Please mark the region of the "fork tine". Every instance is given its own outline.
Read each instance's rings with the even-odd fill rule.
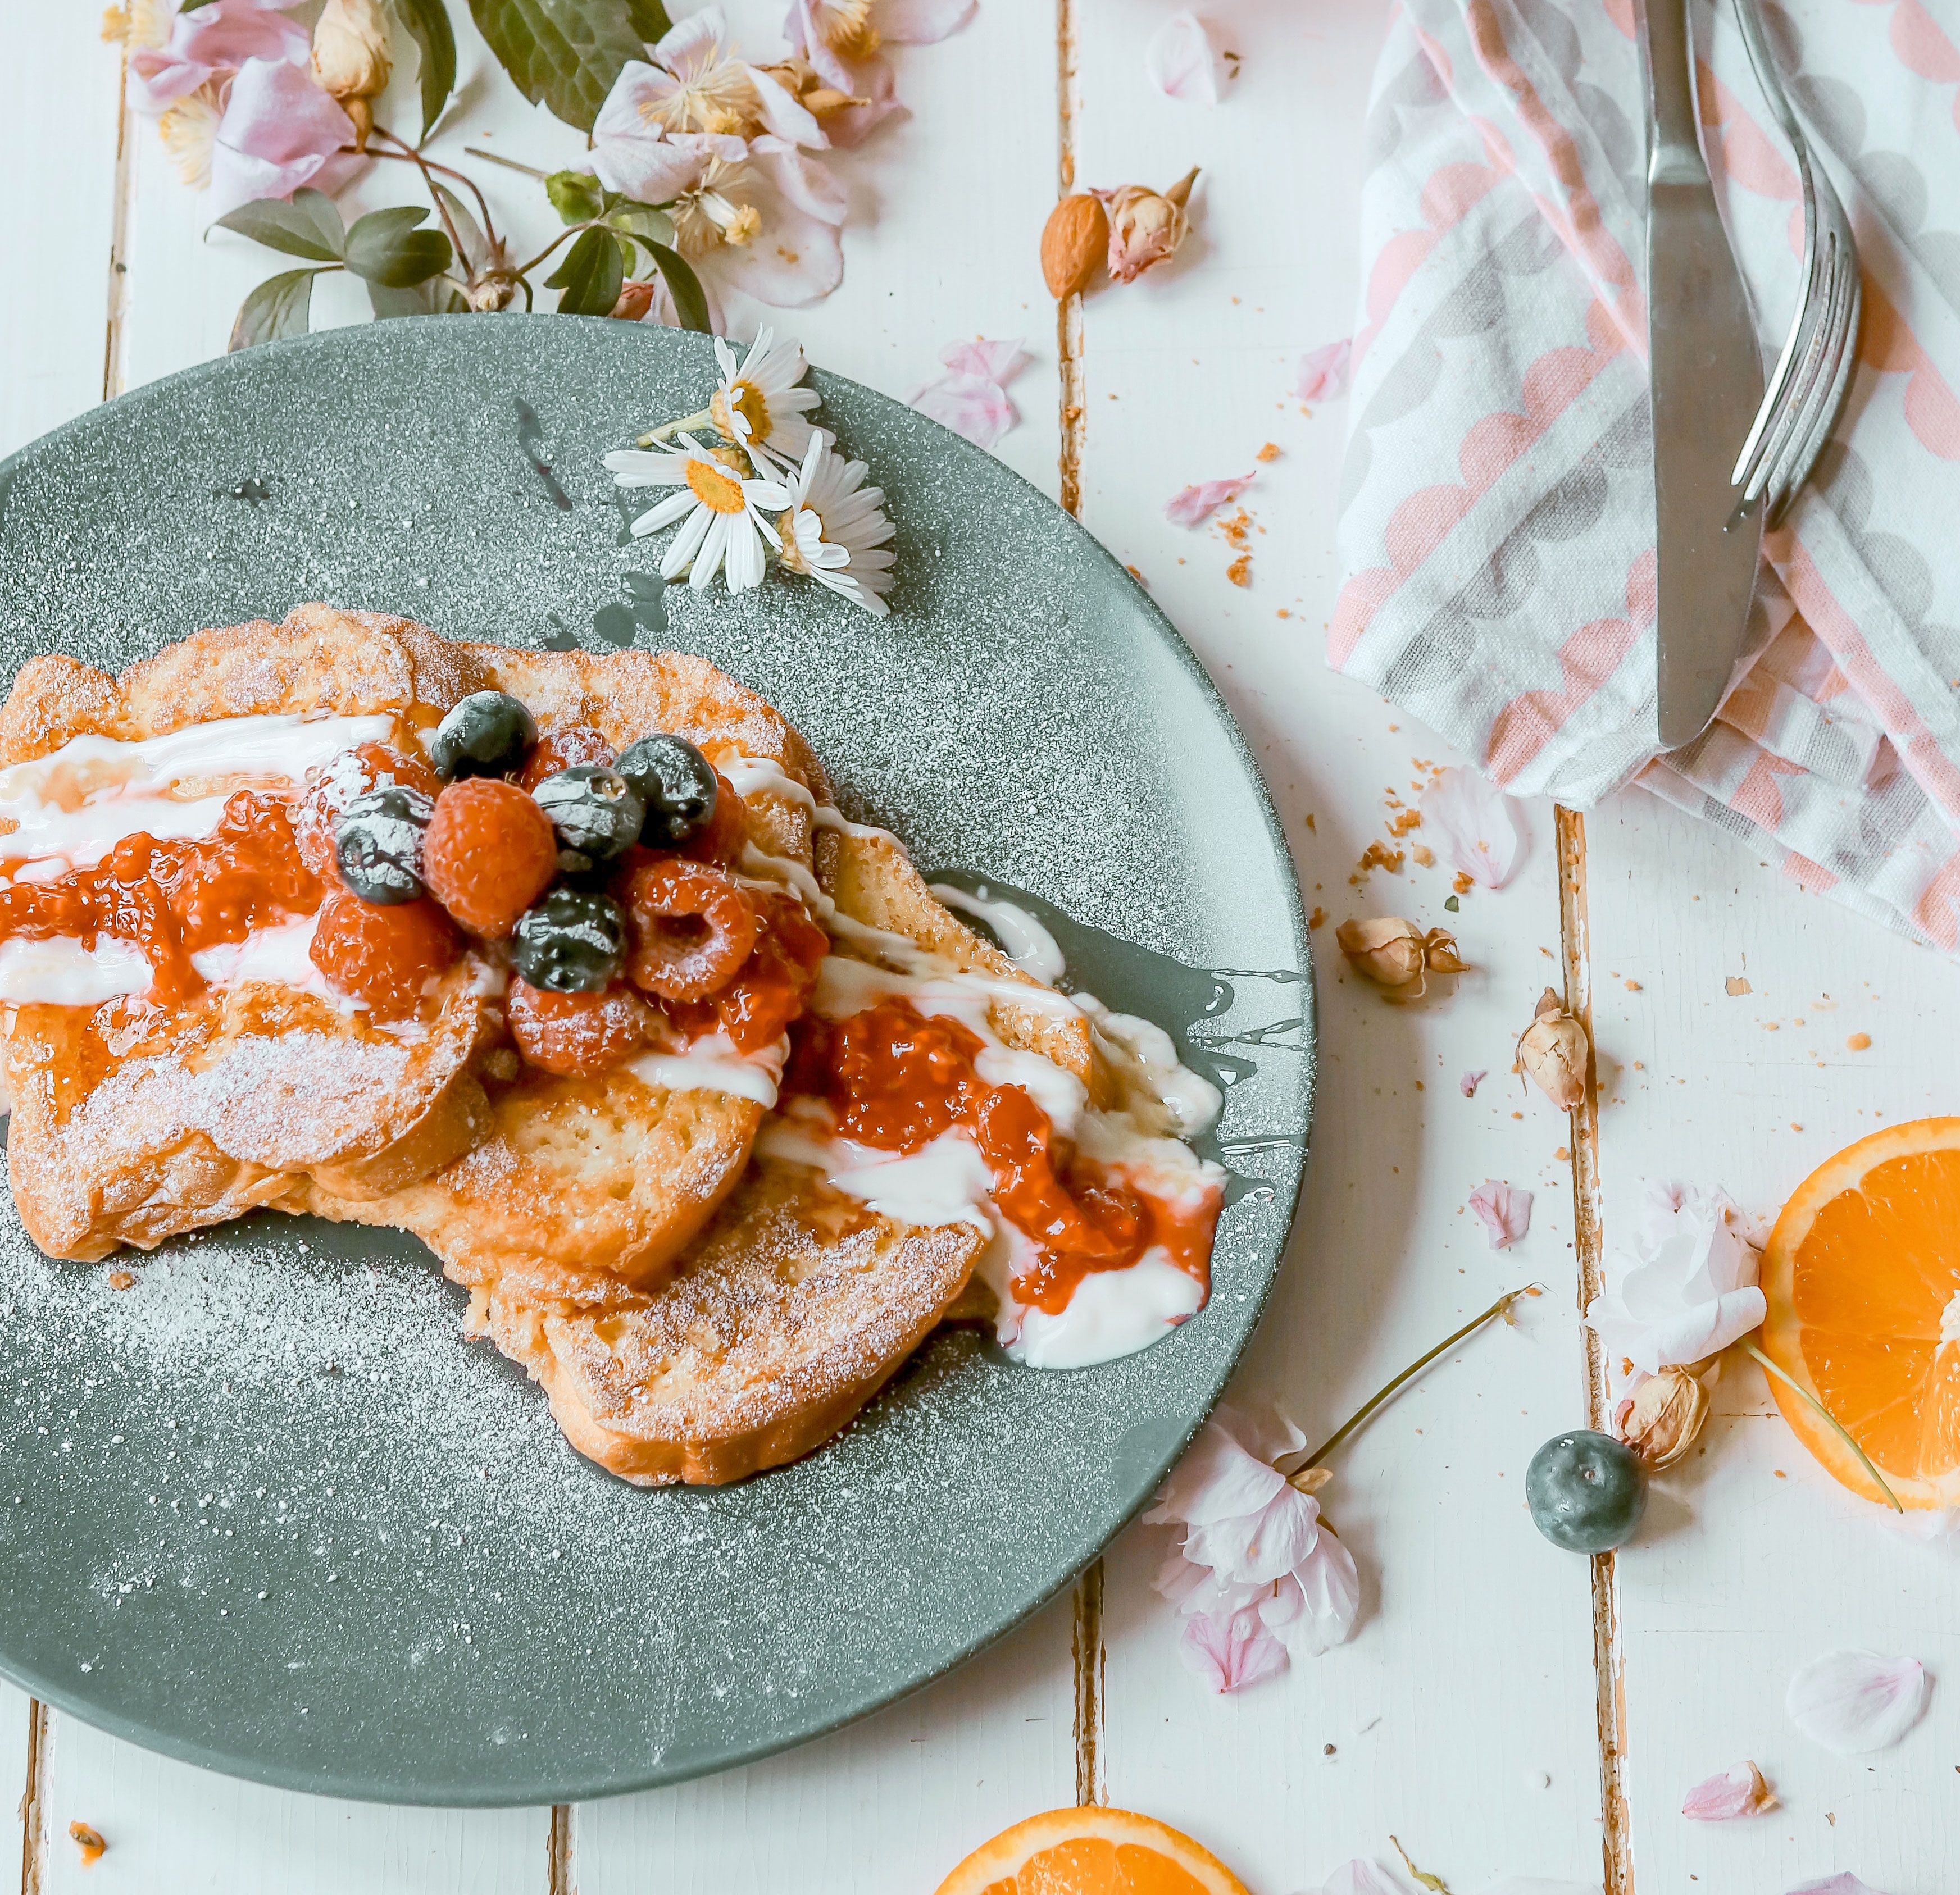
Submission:
[[[1754,498],[1754,475],[1771,450],[1767,440],[1799,355],[1807,319],[1815,304],[1821,258],[1817,238],[1815,195],[1806,152],[1799,145],[1796,154],[1804,214],[1803,288],[1793,311],[1788,333],[1749,433],[1731,475],[1731,485],[1748,487],[1748,498]]]
[[[1847,245],[1841,278],[1844,291],[1835,300],[1832,373],[1821,383],[1806,432],[1777,471],[1782,491],[1774,501],[1767,525],[1779,523],[1792,498],[1808,479],[1838,422],[1855,375],[1858,355],[1857,343],[1862,316],[1862,281],[1855,254]]]
[[[1820,379],[1828,382],[1834,367],[1831,327],[1838,284],[1835,237],[1828,237],[1819,250],[1822,265],[1815,295],[1803,313],[1803,332],[1796,363],[1785,388],[1743,497],[1747,501],[1776,488],[1780,470],[1804,431],[1806,415]]]

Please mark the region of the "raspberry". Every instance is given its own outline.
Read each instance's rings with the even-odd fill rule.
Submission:
[[[549,777],[575,764],[588,763],[611,767],[615,755],[601,733],[591,726],[577,723],[546,734],[533,746],[517,780],[519,787],[529,792]]]
[[[742,800],[729,781],[718,771],[716,806],[707,827],[682,846],[681,854],[694,859],[722,864],[738,861],[748,837],[745,809]]]
[[[635,985],[665,999],[682,1002],[705,999],[726,985],[747,959],[756,938],[757,917],[754,905],[733,879],[721,869],[673,856],[656,856],[644,861],[623,879],[619,893],[628,912],[631,946],[628,972]]]
[[[442,789],[423,841],[422,876],[428,889],[457,921],[475,934],[490,938],[504,937],[551,882],[558,865],[557,841],[551,822],[534,799],[516,785],[495,777],[461,778]]]
[[[507,1001],[508,1022],[519,1052],[527,1063],[557,1076],[596,1077],[621,1064],[644,1044],[650,1010],[632,989],[618,983],[598,993],[561,993],[537,988],[517,977],[511,981]]]
[[[304,792],[291,809],[294,835],[306,866],[331,890],[341,886],[336,851],[336,828],[348,802],[379,787],[396,784],[434,797],[443,786],[425,758],[371,742],[342,752],[308,774]]]
[[[415,1012],[427,983],[454,963],[462,946],[455,927],[443,911],[426,898],[385,907],[366,902],[344,891],[329,896],[321,908],[310,952],[312,960],[336,991],[365,1002],[377,1019],[397,1019]]]

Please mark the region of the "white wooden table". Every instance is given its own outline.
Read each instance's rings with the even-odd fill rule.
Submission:
[[[1073,1596],[950,1678],[851,1730],[760,1765],[671,1790],[556,1811],[450,1812],[354,1805],[244,1785],[143,1753],[0,1688],[0,1785],[20,1784],[24,1890],[361,1891],[916,1893],[994,1830],[1045,1807],[1098,1800],[1156,1813],[1211,1844],[1262,1895],[1288,1895],[1357,1853],[1392,1860],[1390,1832],[1463,1895],[1506,1874],[1605,1883],[1609,1895],[1769,1895],[1846,1868],[1892,1895],[1953,1890],[1960,1856],[1960,1566],[1888,1528],[1815,1471],[1777,1418],[1755,1371],[1729,1377],[1702,1453],[1662,1487],[1635,1546],[1590,1565],[1542,1543],[1522,1510],[1522,1471],[1541,1440],[1599,1412],[1577,1310],[1607,1232],[1643,1175],[1715,1181],[1768,1210],[1825,1154],[1885,1120],[1948,1108],[1960,985],[1955,968],[1799,892],[1729,841],[1634,793],[1583,819],[1535,808],[1529,865],[1507,891],[1465,898],[1458,932],[1475,968],[1445,1004],[1394,1010],[1354,984],[1319,929],[1323,1035],[1319,1116],[1304,1205],[1278,1292],[1240,1382],[1287,1405],[1311,1435],[1503,1288],[1536,1276],[1551,1286],[1517,1331],[1485,1334],[1439,1366],[1346,1451],[1326,1504],[1362,1563],[1366,1604],[1354,1642],[1243,1695],[1210,1698],[1178,1664],[1172,1617],[1148,1587],[1160,1536],[1133,1528]],[[821,364],[902,394],[959,335],[1026,336],[1036,359],[1012,389],[1024,418],[998,450],[1134,565],[1211,670],[1259,755],[1312,907],[1439,917],[1446,870],[1348,879],[1437,739],[1323,664],[1342,415],[1288,399],[1296,356],[1351,326],[1360,120],[1389,0],[1211,0],[1242,73],[1219,109],[1177,105],[1149,87],[1141,48],[1172,0],[988,0],[959,38],[900,56],[910,117],[841,164],[854,203],[844,288],[789,325]],[[220,352],[243,291],[282,265],[203,222],[145,123],[130,116],[92,3],[66,0],[9,15],[0,71],[0,177],[11,291],[0,305],[0,453],[126,388]],[[1200,163],[1199,235],[1176,269],[1090,300],[1059,332],[1036,268],[1036,237],[1059,183],[1165,183]],[[1926,1721],[1894,1752],[1844,1762],[1800,1739],[1781,1712],[1790,1672],[1844,1643],[1916,1654],[1939,1679]],[[1511,1040],[1548,982],[1592,1011],[1601,1094],[1570,1122],[1504,1079]],[[546,166],[576,161],[578,136],[518,100],[455,5],[469,107],[439,155],[468,140]],[[1163,501],[1187,481],[1243,470],[1266,440],[1283,450],[1259,478],[1251,587],[1228,584],[1223,544],[1165,524]],[[1747,1756],[1770,1774],[1785,1808],[1755,1822],[1698,1827],[1677,1814],[1685,1787]],[[1486,1176],[1538,1193],[1530,1238],[1495,1257],[1463,1206]],[[549,227],[533,188],[481,167],[498,211],[522,236]],[[778,0],[730,8],[750,48],[775,46]],[[407,167],[382,166],[358,202],[409,201]],[[78,1818],[102,1831],[110,1852],[84,1870],[66,1830]],[[1457,1075],[1481,1066],[1494,1076],[1467,1101]],[[358,313],[322,294],[318,321]]]

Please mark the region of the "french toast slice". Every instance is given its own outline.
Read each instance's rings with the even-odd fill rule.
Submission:
[[[301,1193],[301,1207],[332,1219],[388,1225],[412,1232],[437,1253],[450,1279],[473,1288],[504,1283],[511,1292],[545,1302],[605,1307],[656,1281],[709,1220],[746,1165],[764,1111],[754,1099],[710,1089],[671,1090],[650,1085],[621,1069],[596,1079],[560,1078],[527,1068],[511,1083],[494,1085],[485,1135],[455,1162],[388,1195],[354,1197],[322,1181]],[[773,707],[700,660],[678,653],[628,652],[603,657],[474,645],[466,647],[483,684],[521,698],[546,736],[574,725],[596,727],[616,752],[651,730],[679,733],[712,755],[733,753],[772,763],[819,801],[829,798],[828,780],[809,745]],[[809,809],[792,797],[762,792],[744,799],[751,838],[765,853],[811,869],[813,828]]]
[[[576,1449],[633,1484],[723,1484],[800,1458],[832,1437],[860,1412],[941,1320],[979,1311],[961,1302],[988,1235],[971,1223],[924,1226],[898,1222],[830,1188],[814,1168],[760,1157],[662,1289],[595,1310],[541,1300],[510,1279],[473,1295],[469,1323],[543,1386],[558,1423]],[[905,936],[954,968],[998,980],[988,1010],[994,1031],[1009,1048],[1042,1054],[1093,1087],[1093,1060],[1087,1027],[1079,1015],[1013,997],[1013,986],[1037,984],[938,903],[901,848],[878,835],[826,833],[818,851],[819,881],[847,918]]]
[[[488,1106],[476,1070],[498,1026],[488,993],[466,962],[446,978],[430,1021],[414,1033],[389,1032],[298,989],[259,980],[208,990],[183,1008],[25,1005],[5,1022],[4,1065],[13,1107],[7,1157],[15,1200],[28,1232],[49,1254],[94,1261],[126,1243],[142,1248],[266,1203],[291,1202],[309,1174],[351,1195],[387,1191],[447,1161],[480,1138]],[[285,713],[388,718],[389,740],[403,748],[476,683],[469,653],[409,621],[308,605],[283,621],[204,631],[113,677],[65,657],[37,657],[21,668],[0,714],[0,764],[40,759],[81,736],[141,741],[213,720]],[[195,786],[202,792],[237,787],[221,776]]]

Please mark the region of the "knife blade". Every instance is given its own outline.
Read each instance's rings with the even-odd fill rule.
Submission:
[[[1661,747],[1674,750],[1698,736],[1714,716],[1745,637],[1762,539],[1760,501],[1743,507],[1729,478],[1764,392],[1762,363],[1745,288],[1722,224],[1698,138],[1688,0],[1646,0],[1640,11],[1640,49],[1646,71],[1649,129],[1647,292],[1656,535],[1657,716]]]

